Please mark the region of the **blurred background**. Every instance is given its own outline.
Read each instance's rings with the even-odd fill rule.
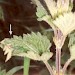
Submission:
[[[47,35],[50,40],[52,40],[53,32],[50,28],[50,26],[45,22],[39,22],[37,21],[36,12],[36,6],[32,4],[31,5],[31,0],[0,0],[0,41],[4,39],[5,38],[11,38],[13,34],[14,35],[19,35],[17,36],[22,35],[25,33],[30,33],[32,31],[36,32],[38,31],[45,35]],[[5,63],[5,58],[7,57],[3,55],[3,52],[1,48],[0,50],[0,66],[7,69],[8,70],[18,65],[23,65],[23,58],[19,57],[12,57],[10,61],[9,59],[9,61]],[[31,61],[32,66],[33,64],[38,65],[40,69],[44,69],[42,68],[45,67],[42,63],[39,63],[35,61]],[[11,24],[13,33],[10,37],[9,31],[10,24]],[[52,44],[51,51],[55,53],[55,46],[53,45]],[[61,61],[63,62],[64,63],[68,57],[70,55],[68,55],[66,59]],[[75,9],[75,0],[74,1],[74,5],[73,12]],[[64,46],[63,49],[68,49],[67,46]],[[67,52],[69,54],[69,52],[65,50],[64,51],[62,50],[63,53]],[[51,62],[53,63],[52,60],[53,62],[55,57],[54,55]],[[39,70],[38,71],[37,67],[35,71],[38,72]],[[68,43],[66,42],[65,42],[66,44]],[[42,67],[39,66],[42,65]]]

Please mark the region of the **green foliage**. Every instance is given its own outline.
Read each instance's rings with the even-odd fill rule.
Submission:
[[[27,51],[24,47],[23,40],[21,36],[18,36],[14,35],[13,38],[8,38],[4,39],[3,43],[4,41],[4,46],[8,44],[10,44],[13,49],[16,50],[17,50],[17,53],[20,49],[20,52],[26,52]]]
[[[49,40],[48,38],[47,40],[47,37],[43,35],[42,36],[40,32],[39,34],[39,32],[35,34],[33,31],[31,34],[23,34],[23,39],[20,35],[19,37],[14,35],[13,38],[7,38],[2,41],[0,46],[2,46],[0,47],[4,49],[2,50],[6,52],[4,53],[5,55],[8,54],[7,57],[6,61],[8,61],[11,57],[12,56],[17,56],[15,55],[20,56],[24,56],[25,58],[25,56],[35,60],[40,60],[44,59],[48,60],[52,55],[52,54],[49,50],[50,46],[51,48],[51,44]],[[47,58],[45,58],[46,55]],[[41,55],[41,59],[40,57]]]
[[[7,72],[6,71],[4,68],[2,71],[0,66],[0,75],[14,75],[12,74],[16,73],[16,71],[20,70],[24,67],[22,66],[19,66],[15,67]]]
[[[28,48],[28,50],[31,50],[39,54],[42,54],[44,52],[49,51],[49,49],[51,45],[50,41],[48,40],[46,36],[41,35],[38,31],[38,33],[36,35],[33,31],[30,36],[30,34],[24,35],[23,34],[23,39],[26,46],[30,46]],[[26,45],[26,43],[27,43],[27,44]]]
[[[0,68],[0,75],[6,75],[6,70],[1,70],[1,66]]]
[[[37,10],[36,14],[37,16],[39,21],[41,21],[44,16],[48,15],[47,11],[46,10],[43,6],[39,0],[31,0],[33,4],[34,4],[38,7],[36,8]]]
[[[69,42],[68,47],[70,47],[74,45],[75,43],[75,32],[74,32],[70,34],[69,37]]]
[[[75,32],[74,32],[70,34],[69,37],[70,38],[69,41],[69,46],[68,44],[70,51],[71,57],[74,61],[75,59]]]

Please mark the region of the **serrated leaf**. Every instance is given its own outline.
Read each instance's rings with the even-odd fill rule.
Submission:
[[[51,59],[52,54],[49,49],[51,47],[51,43],[50,43],[49,39],[46,39],[48,38],[40,33],[41,32],[36,33],[32,32],[31,34],[24,34],[22,39],[22,37],[14,36],[12,37],[14,38],[8,39],[4,39],[1,43],[1,47],[3,45],[2,49],[3,47],[3,51],[5,51],[4,55],[5,54],[6,55],[7,54],[6,62],[7,61],[12,57],[10,56],[21,56],[25,57],[25,56],[35,60],[43,60],[43,56],[44,58],[45,56],[47,61],[50,57]],[[46,54],[47,55],[44,54],[45,52]]]
[[[39,32],[36,34],[32,32],[29,36],[29,34],[24,37],[23,35],[25,45],[27,41],[28,46],[32,49],[30,50],[33,50],[35,52],[38,52],[39,54],[49,50],[50,46],[51,46],[50,42],[47,38],[47,37],[40,34]],[[35,50],[36,50],[37,51],[35,51]]]
[[[31,0],[33,4],[34,4],[38,7],[36,8],[37,10],[36,14],[37,16],[39,21],[41,21],[43,19],[41,18],[47,15],[48,15],[48,14],[46,10],[43,6],[39,0]]]
[[[4,48],[4,52],[5,50],[4,55],[8,54],[7,55],[5,62],[6,62],[11,58],[13,49],[12,49],[10,45],[6,45]]]

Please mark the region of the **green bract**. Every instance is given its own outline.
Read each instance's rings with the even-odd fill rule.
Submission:
[[[7,57],[6,61],[8,61],[11,57],[12,56],[21,56],[25,57],[25,56],[32,59],[36,60],[40,60],[38,61],[43,60],[48,60],[52,55],[52,54],[49,50],[50,46],[51,48],[51,43],[50,42],[47,38],[47,37],[40,34],[39,32],[35,34],[33,31],[31,34],[23,34],[23,37],[19,36],[13,36],[13,38],[7,38],[2,41],[0,46],[4,49],[2,50],[6,52],[4,54],[6,55],[7,53]]]

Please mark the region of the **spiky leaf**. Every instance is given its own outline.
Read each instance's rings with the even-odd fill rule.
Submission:
[[[32,59],[37,60],[44,60],[42,59],[47,60],[52,56],[52,54],[49,50],[50,46],[51,48],[51,43],[50,42],[47,38],[47,37],[43,35],[42,36],[40,32],[39,34],[39,32],[35,34],[33,31],[31,34],[23,34],[23,39],[21,36],[17,37],[19,36],[13,36],[13,38],[8,39],[10,38],[5,39],[2,41],[0,46],[4,49],[2,50],[5,51],[5,56],[7,53],[7,57],[6,61],[10,59],[12,55],[13,56],[21,56],[25,57],[25,56]]]

